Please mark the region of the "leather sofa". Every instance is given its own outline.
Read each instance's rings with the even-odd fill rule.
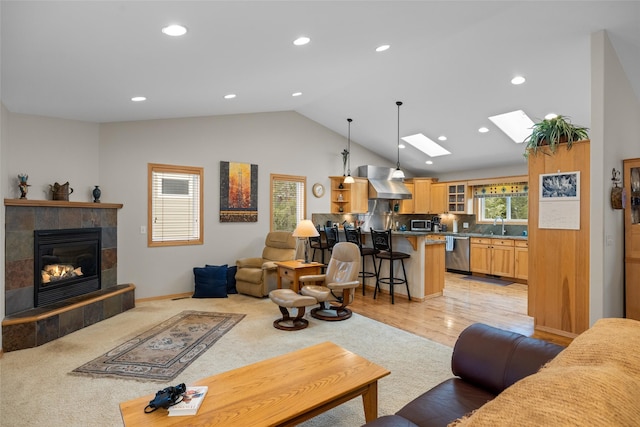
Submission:
[[[296,238],[292,236],[292,232],[278,231],[268,233],[265,239],[265,246],[260,257],[244,258],[236,261],[237,271],[235,276],[236,284],[236,288],[239,293],[259,297],[264,297],[277,287],[277,266],[274,262],[294,260],[296,253]]]
[[[445,426],[479,408],[493,399],[505,389],[521,379],[537,372],[540,368],[565,348],[558,345],[482,324],[476,323],[465,329],[460,335],[454,347],[451,364],[454,377],[446,380],[411,401],[393,415],[383,416],[366,424],[366,427],[422,427]]]

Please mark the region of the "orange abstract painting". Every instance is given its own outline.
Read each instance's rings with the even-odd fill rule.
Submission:
[[[232,162],[220,162],[220,222],[257,222],[257,204],[258,166],[246,163]]]

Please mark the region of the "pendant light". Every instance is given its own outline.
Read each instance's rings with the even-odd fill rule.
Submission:
[[[347,119],[348,123],[348,146],[347,150],[348,154],[348,166],[347,175],[344,180],[345,185],[346,184],[351,184],[355,182],[354,178],[351,176],[350,171],[350,129],[352,120],[353,119],[349,118]]]
[[[393,171],[392,175],[392,179],[404,179],[405,177],[404,172],[400,168],[400,107],[403,103],[397,100],[396,104],[398,108],[398,121],[397,144],[397,168]]]

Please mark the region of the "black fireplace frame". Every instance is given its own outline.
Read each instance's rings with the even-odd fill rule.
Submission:
[[[34,307],[40,307],[92,292],[101,290],[101,276],[102,264],[101,260],[102,244],[102,228],[82,228],[78,229],[34,230]],[[43,255],[46,250],[55,247],[71,247],[79,244],[90,244],[95,250],[94,256],[96,261],[95,273],[83,276],[66,279],[57,284],[42,286]]]

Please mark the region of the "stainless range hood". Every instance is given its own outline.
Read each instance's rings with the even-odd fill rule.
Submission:
[[[391,179],[394,168],[367,165],[358,167],[358,176],[367,178],[369,183],[368,196],[369,199],[412,199],[412,194],[402,181]]]

